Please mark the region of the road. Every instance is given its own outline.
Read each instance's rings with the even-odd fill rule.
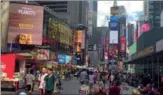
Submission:
[[[69,81],[64,81],[63,84],[63,90],[61,90],[61,95],[67,95],[65,94],[70,95],[78,95],[79,93],[80,85],[78,80],[74,79]],[[121,87],[122,93],[121,95],[131,95],[133,87],[129,86],[125,83],[124,83],[119,87]],[[2,94],[0,95],[14,95],[14,92],[2,92]],[[33,92],[33,94],[31,95],[39,95],[37,91]]]

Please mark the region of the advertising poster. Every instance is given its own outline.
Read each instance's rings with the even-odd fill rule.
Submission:
[[[41,60],[49,60],[49,53],[50,55],[49,50],[43,49],[37,49],[36,52],[36,57],[35,55],[36,59]]]
[[[66,64],[67,64],[71,62],[72,58],[72,56],[67,55],[65,56]]]
[[[109,38],[109,44],[118,44],[118,31],[110,31],[110,38],[109,36],[110,40]]]
[[[110,24],[109,22],[110,30],[118,30],[118,17],[116,16],[111,16],[110,19]]]
[[[126,52],[126,38],[125,37],[121,37],[120,40],[120,52]]]
[[[25,44],[40,45],[42,44],[42,40],[43,24],[43,11],[44,11],[43,7],[39,6],[30,5],[22,4],[11,3],[10,5],[9,18],[9,22],[8,39],[8,43],[12,43]]]
[[[15,54],[5,54],[1,56],[1,64],[2,76],[12,79],[13,79],[15,68]]]
[[[57,58],[58,56],[56,52],[50,52],[50,60],[53,61],[57,62]]]
[[[65,64],[66,62],[66,55],[64,54],[58,54],[58,63],[61,64]]]
[[[117,57],[118,55],[118,45],[117,44],[113,44],[109,46],[109,56],[112,57]]]
[[[78,30],[77,32],[76,30],[76,42],[82,43],[82,40],[83,36],[82,38],[83,33],[82,35],[82,30]]]
[[[114,15],[118,15],[119,14],[119,10],[118,6],[114,6],[116,7],[111,7],[111,14]]]

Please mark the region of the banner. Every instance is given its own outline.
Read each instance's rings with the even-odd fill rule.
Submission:
[[[125,37],[121,37],[120,40],[120,52],[126,52],[126,38]]]
[[[11,3],[10,5],[9,18],[9,22],[8,39],[8,43],[13,43],[24,44],[41,45],[42,45],[43,23],[43,11],[44,11],[43,7],[39,6],[31,5],[21,4]],[[22,43],[19,43],[19,39],[20,41]],[[17,37],[20,36],[19,38]]]
[[[6,76],[8,78],[13,79],[15,68],[15,58],[16,60],[15,54],[5,54],[1,56],[1,64],[2,76]]]

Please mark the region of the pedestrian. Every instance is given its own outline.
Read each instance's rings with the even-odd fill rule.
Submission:
[[[110,77],[110,86],[112,86],[115,78],[114,74],[112,73]]]
[[[44,80],[47,75],[47,72],[46,68],[42,68],[42,73],[39,77],[40,84],[39,85],[39,95],[44,95],[45,92],[43,92],[45,89],[45,80]]]
[[[88,74],[86,70],[87,69],[83,69],[80,74],[80,83],[83,84],[84,82],[84,80],[88,79]]]
[[[45,78],[44,81],[45,79],[45,95],[53,95],[54,88],[56,79],[55,78],[54,74],[53,73],[53,69],[51,68],[48,69],[48,74]]]
[[[35,77],[33,74],[33,70],[30,70],[26,76],[25,75],[25,80],[27,91],[30,93],[28,94],[32,93],[34,87]]]
[[[95,80],[93,71],[90,71],[89,76],[89,82],[90,88],[91,90],[94,84],[94,78]]]

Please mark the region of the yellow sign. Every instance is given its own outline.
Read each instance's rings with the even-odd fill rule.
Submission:
[[[34,27],[33,24],[31,24],[19,23],[19,27],[22,28],[33,28]]]
[[[137,57],[140,57],[145,56],[152,53],[154,50],[153,46],[151,46],[149,47],[144,49],[144,50],[137,53],[136,54]]]

